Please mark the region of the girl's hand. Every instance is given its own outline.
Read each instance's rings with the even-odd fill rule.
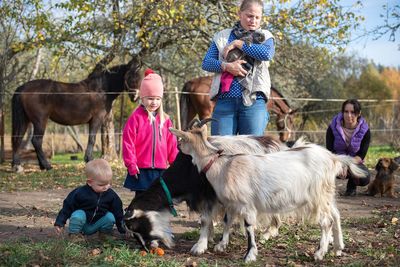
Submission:
[[[243,77],[247,75],[247,71],[242,66],[242,64],[244,64],[247,62],[244,60],[240,59],[230,63],[224,63],[225,65],[225,71],[229,72],[230,73],[234,76],[241,76]]]

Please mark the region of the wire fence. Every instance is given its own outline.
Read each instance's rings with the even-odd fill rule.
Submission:
[[[339,108],[328,108],[315,110],[298,110],[295,115],[299,117],[306,114],[311,115],[317,115],[325,117],[325,123],[322,123],[308,129],[299,129],[297,128],[291,129],[295,138],[304,135],[311,141],[322,144],[324,141],[327,126],[331,119],[330,115],[338,112]],[[57,153],[61,153],[71,151],[76,151],[77,147],[76,142],[70,135],[68,131],[63,131],[59,129],[52,132],[48,131],[44,138],[43,143],[44,149],[52,150],[52,154]],[[371,132],[375,137],[380,136],[379,138],[372,139],[389,143],[400,136],[400,128],[394,127],[396,118],[395,113],[390,114],[380,114],[391,119],[390,123],[386,122],[381,125],[375,122],[371,123]],[[400,104],[400,99],[359,99],[360,102],[368,104],[363,106],[363,110],[373,109],[392,106]],[[281,99],[293,102],[320,102],[331,103],[343,102],[347,99],[335,98],[307,98],[285,97],[271,97],[271,99]],[[199,93],[185,92],[177,91],[176,87],[175,90],[165,90],[164,94],[172,96],[178,99],[178,96],[183,94],[192,95],[208,95],[208,93]],[[88,131],[84,129],[77,134],[81,141],[82,145],[86,146],[89,135]],[[11,134],[4,134],[5,147],[6,151],[11,149]],[[52,92],[51,95],[84,95],[93,93]],[[118,131],[114,133],[116,142],[117,150],[119,150],[122,133]],[[272,121],[270,122],[266,133],[276,135],[279,133],[272,125]],[[95,150],[100,148],[100,133],[97,133]],[[27,92],[17,92],[14,94],[27,94],[31,95],[36,94],[50,94],[46,92],[25,93]],[[180,113],[179,101],[176,101],[176,114]],[[130,95],[133,93],[123,92],[121,94]],[[101,94],[116,94],[110,92],[106,93],[101,92]]]

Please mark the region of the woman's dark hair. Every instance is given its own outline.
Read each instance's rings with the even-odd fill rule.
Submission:
[[[263,1],[261,0],[243,0],[240,5],[240,6],[239,10],[242,11],[247,10],[247,7],[248,9],[250,5],[254,3],[260,5],[263,9]]]
[[[342,109],[341,110],[343,114],[344,112],[345,106],[348,104],[352,104],[353,106],[355,115],[357,115],[358,116],[361,112],[361,106],[360,102],[356,99],[349,99],[345,101],[342,105]]]

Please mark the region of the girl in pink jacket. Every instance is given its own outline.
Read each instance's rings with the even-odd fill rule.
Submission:
[[[125,125],[122,138],[123,143],[122,152],[124,163],[127,168],[128,172],[124,183],[124,187],[136,192],[136,196],[140,192],[148,189],[154,180],[160,177],[162,173],[174,160],[178,152],[176,137],[169,132],[169,127],[173,127],[172,122],[167,114],[163,112],[162,104],[163,90],[162,78],[158,75],[149,69],[145,71],[145,76],[141,83],[139,94],[141,103],[134,111],[128,119]]]

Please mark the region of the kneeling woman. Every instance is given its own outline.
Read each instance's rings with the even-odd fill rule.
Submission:
[[[342,154],[354,157],[359,163],[360,167],[368,171],[368,168],[362,163],[367,153],[369,147],[371,135],[370,132],[369,127],[366,121],[361,115],[361,105],[357,99],[350,99],[343,102],[341,112],[334,117],[327,130],[326,135],[326,145],[327,149],[336,154]],[[346,192],[343,194],[346,196],[356,196],[356,187],[368,185],[370,180],[370,174],[365,178],[361,179],[353,176],[348,172],[346,177],[340,177],[348,180]]]

